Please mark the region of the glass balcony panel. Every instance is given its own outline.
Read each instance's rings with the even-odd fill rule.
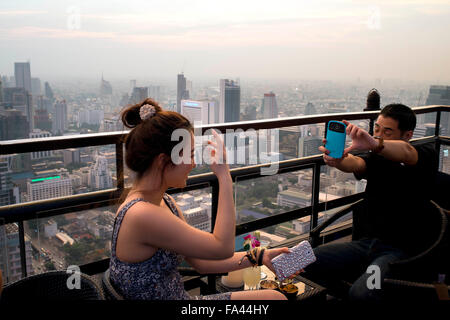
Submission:
[[[183,213],[183,215],[187,223],[194,227],[207,232],[211,232],[212,228],[211,224],[212,220],[212,188],[210,187],[203,188],[194,190],[181,193],[173,194],[172,196]]]
[[[429,113],[416,115],[416,127],[413,133],[413,139],[418,138],[426,137],[430,136],[434,136],[435,132],[436,114],[436,112],[433,112]],[[441,129],[442,127],[442,116],[441,114]]]
[[[441,145],[440,152],[439,170],[445,173],[450,174],[450,146],[446,145]]]
[[[270,216],[277,215],[296,209],[307,207],[311,205],[312,193],[312,169],[305,169],[286,173],[273,175],[247,180],[241,177],[236,178],[235,191],[235,198],[237,218],[237,224],[245,223]]]
[[[116,154],[114,145],[107,145],[94,147],[76,148],[39,152],[5,155],[0,158],[0,164],[4,169],[1,176],[6,175],[7,187],[9,194],[0,193],[0,205],[6,205],[55,198],[59,198],[73,195],[114,188],[117,186],[116,164]]]

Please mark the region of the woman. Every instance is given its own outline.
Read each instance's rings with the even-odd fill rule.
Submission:
[[[194,167],[194,151],[192,147],[190,163],[173,164],[171,156],[172,150],[179,141],[171,141],[172,132],[177,129],[188,130],[193,147],[193,127],[185,117],[175,112],[165,111],[153,100],[147,99],[122,111],[122,121],[126,127],[132,128],[125,141],[126,155],[126,165],[136,173],[136,178],[130,191],[118,210],[114,227],[111,252],[110,273],[112,283],[126,299],[192,299],[184,289],[177,267],[183,259],[202,274],[211,273],[223,273],[252,266],[249,260],[261,259],[263,264],[272,269],[271,259],[284,252],[289,252],[288,248],[266,250],[261,257],[261,252],[254,252],[254,259],[245,252],[234,253],[235,233],[235,211],[232,190],[232,181],[228,165],[218,162],[219,150],[222,150],[225,159],[225,148],[219,135],[214,132],[216,142],[209,141],[212,161],[211,168],[219,182],[219,196],[216,222],[213,233],[204,232],[187,224],[182,212],[173,199],[165,192],[169,187],[184,188],[189,173]],[[273,290],[238,292],[193,297],[197,299],[285,299],[282,294]]]

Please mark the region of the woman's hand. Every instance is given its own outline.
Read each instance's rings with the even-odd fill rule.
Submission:
[[[285,247],[282,248],[268,249],[265,250],[262,263],[267,267],[275,274],[275,271],[272,264],[271,260],[277,256],[283,253],[287,253],[288,254],[290,253],[289,248]],[[295,278],[298,275],[302,272],[304,272],[303,268],[289,277],[289,279]]]
[[[212,130],[213,135],[215,141],[208,140],[208,144],[207,151],[210,154],[207,154],[208,159],[207,163],[210,164],[211,169],[218,178],[224,175],[229,175],[229,167],[226,161],[227,159],[226,150],[223,139],[221,137],[215,130]]]

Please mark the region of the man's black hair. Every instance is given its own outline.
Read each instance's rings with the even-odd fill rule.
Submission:
[[[403,132],[415,129],[416,125],[416,116],[413,110],[409,107],[405,105],[401,104],[389,104],[382,109],[380,115],[383,115],[383,117],[389,117],[393,119],[398,121],[398,128]]]

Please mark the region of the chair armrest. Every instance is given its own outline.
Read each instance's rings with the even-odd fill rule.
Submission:
[[[316,247],[318,245],[318,241],[321,230],[322,231],[326,228],[345,215],[351,211],[365,199],[360,199],[352,204],[336,213],[328,219],[310,231],[310,240],[312,247]]]
[[[437,252],[438,257],[441,250],[444,255],[447,250],[444,248],[447,244],[449,236],[449,222],[446,214],[442,208],[437,205],[434,201],[430,201],[437,210],[436,211],[440,216],[441,221],[441,225],[439,234],[437,238],[430,247],[418,254],[412,257],[390,263],[390,268],[391,266],[393,272],[399,272],[403,269],[408,268],[409,269],[415,265],[419,266],[424,265],[430,264]]]

